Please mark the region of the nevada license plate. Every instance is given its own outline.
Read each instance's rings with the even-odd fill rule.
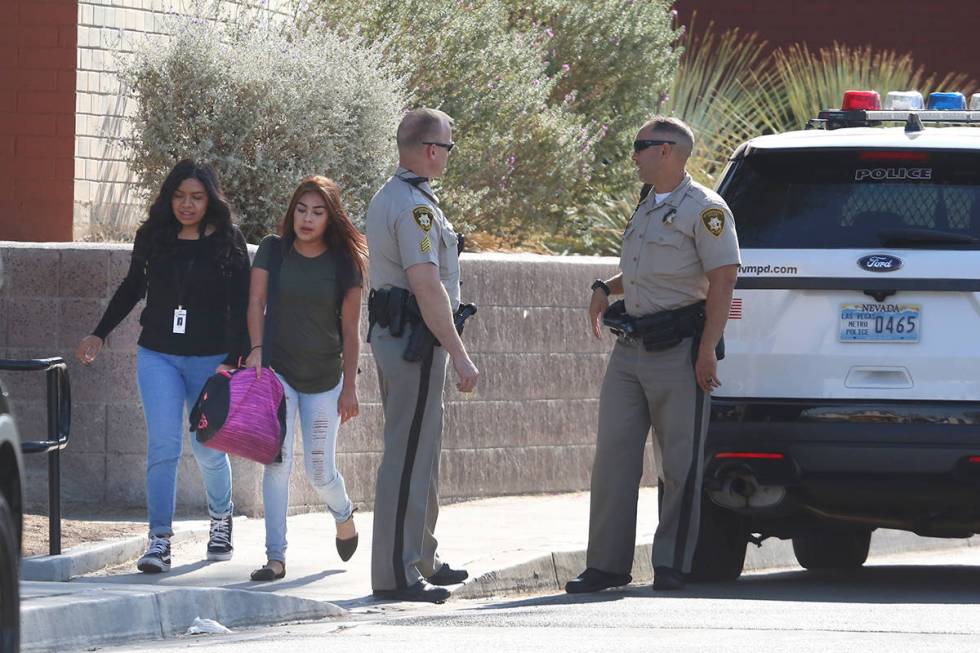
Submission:
[[[921,323],[921,309],[920,305],[904,304],[862,304],[843,304],[840,308],[840,341],[845,342],[916,342],[920,341]]]

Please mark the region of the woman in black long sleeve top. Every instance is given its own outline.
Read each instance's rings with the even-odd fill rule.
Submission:
[[[108,335],[145,295],[147,302],[139,320],[142,326],[137,356],[137,379],[147,425],[147,496],[150,544],[137,566],[145,572],[167,571],[170,567],[170,541],[175,499],[176,477],[185,430],[184,407],[190,410],[207,379],[217,370],[231,368],[247,351],[246,313],[248,292],[248,258],[244,237],[231,221],[231,210],[221,192],[212,168],[184,159],[170,172],[135,238],[129,272],[114,295],[93,334],[83,339],[76,354],[85,365],[94,361]],[[203,476],[211,521],[211,535],[207,549],[208,560],[226,560],[232,556],[232,524],[231,473],[227,455],[202,446],[192,437],[192,450]]]

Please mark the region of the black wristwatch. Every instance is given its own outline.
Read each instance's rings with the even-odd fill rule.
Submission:
[[[607,297],[612,293],[609,287],[604,281],[600,279],[596,279],[592,284],[590,288],[593,292],[597,289],[602,289]]]

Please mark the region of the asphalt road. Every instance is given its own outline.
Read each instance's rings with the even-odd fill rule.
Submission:
[[[836,651],[980,651],[980,549],[966,549],[885,557],[856,572],[836,575],[793,571],[748,574],[736,583],[691,585],[681,593],[653,593],[647,585],[587,596],[554,595],[483,601],[454,601],[442,606],[387,605],[355,608],[349,617],[320,623],[284,625],[219,636],[202,636],[105,649],[106,653],[204,651],[219,653],[265,653],[393,651],[397,653],[444,651],[551,651],[556,652],[617,651],[790,651],[797,653]]]

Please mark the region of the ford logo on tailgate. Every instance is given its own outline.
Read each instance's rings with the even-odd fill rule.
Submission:
[[[903,264],[902,259],[886,254],[874,254],[862,257],[857,261],[858,265],[863,269],[873,272],[890,272],[895,271],[901,268]]]

